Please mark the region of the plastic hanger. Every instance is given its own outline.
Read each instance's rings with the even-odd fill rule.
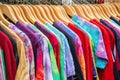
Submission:
[[[20,15],[16,8],[12,5],[10,5],[10,6],[14,12],[16,16],[17,19],[22,22],[25,22],[21,16]]]
[[[38,7],[31,5],[33,6],[31,6],[36,14],[37,18],[43,23],[46,23],[46,20],[43,19],[37,8]]]
[[[44,19],[45,20],[51,23],[53,22],[47,17],[47,16],[43,8],[42,7],[37,5],[36,7],[38,8],[39,12],[42,16]],[[49,14],[49,13],[48,12],[48,14]]]
[[[54,20],[52,16],[51,17],[51,13],[49,9],[46,5],[42,5],[40,6],[44,9],[45,13],[49,19],[49,20],[53,22]]]
[[[70,21],[66,19],[61,13],[59,9],[60,8],[55,7],[57,6],[51,5],[53,6],[50,6],[53,10],[57,18],[63,22],[67,25],[69,22]]]
[[[1,8],[0,11],[0,21],[1,21],[7,26],[8,26],[10,22],[5,19],[2,13]]]
[[[27,19],[28,19],[33,25],[36,20],[29,9],[29,8],[24,5],[20,5],[20,6],[22,9]]]
[[[3,14],[4,14],[14,23],[16,23],[18,21],[17,18],[16,18],[14,13],[12,9],[10,9],[12,8],[7,5],[2,4],[4,5],[2,5],[1,3],[0,8],[1,10]]]

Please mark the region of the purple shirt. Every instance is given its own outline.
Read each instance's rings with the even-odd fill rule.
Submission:
[[[38,35],[29,30],[27,26],[30,26],[28,25],[24,25],[20,22],[18,21],[16,24],[16,26],[26,34],[29,38],[32,44],[33,48],[34,55],[35,59],[34,57],[35,61],[35,73],[36,79],[40,79],[43,80],[44,78],[43,62],[43,53],[42,48],[44,41],[45,43],[45,39],[42,35]]]

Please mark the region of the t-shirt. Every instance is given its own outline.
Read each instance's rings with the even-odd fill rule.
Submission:
[[[91,35],[94,42],[94,49],[93,47],[94,51],[94,54],[96,63],[96,67],[99,68],[104,69],[108,61],[107,54],[106,53],[105,46],[103,40],[102,34],[100,30],[99,31],[99,27],[98,29],[97,26],[81,18],[77,15],[75,14],[72,18],[73,22],[74,20],[75,25],[76,25],[81,28],[82,27],[84,29]]]
[[[92,58],[92,48],[91,48],[89,39],[85,32],[80,29],[73,24],[71,22],[70,24],[69,22],[68,27],[76,33],[79,37],[82,43],[83,52],[84,54],[85,61],[86,67],[85,65],[86,69],[86,80],[93,80],[93,78],[92,74],[91,74],[93,70],[92,71],[93,66],[92,63],[93,65]]]
[[[12,31],[7,27],[3,26],[0,27],[2,28],[15,40],[17,44],[18,55],[19,59],[19,63],[17,69],[17,71],[15,75],[15,80],[25,79],[29,80],[30,79],[28,69],[29,68],[25,65],[27,65],[26,60],[25,52],[23,43],[19,37]],[[13,24],[11,25],[10,23],[9,26],[13,26]]]
[[[44,65],[44,71],[45,71],[45,80],[49,80],[50,79],[50,80],[60,80],[60,76],[58,71],[57,64],[56,64],[56,59],[55,59],[54,51],[53,51],[53,48],[49,40],[36,26],[32,25],[32,27],[29,27],[30,30],[32,30],[34,33],[42,34],[46,39],[48,44],[48,49],[46,48],[46,49],[44,49],[46,52],[44,53],[44,57],[47,58],[46,60],[44,58],[43,65]],[[48,59],[49,60],[49,58],[50,58],[50,63],[49,63]],[[46,54],[48,54],[48,56]],[[48,69],[48,68],[50,68]],[[44,44],[45,45],[45,44]],[[50,56],[50,57],[49,56]],[[48,58],[49,57],[49,58]],[[51,65],[50,64],[51,64]]]
[[[81,70],[83,66],[84,67],[85,67],[84,63],[84,59],[82,59],[85,57],[83,56],[83,58],[80,58],[81,57],[82,57],[81,53],[82,54],[81,52],[77,52],[78,49],[78,51],[81,50],[80,46],[81,48],[81,43],[79,37],[72,31],[68,28],[67,29],[67,25],[66,27],[62,22],[58,21],[56,22],[54,22],[53,25],[55,27],[64,34],[67,38],[69,43],[70,49],[71,50],[74,63],[75,69],[75,74],[76,72],[75,76],[75,80],[84,80],[83,75]],[[79,64],[81,63],[79,61],[83,62],[83,64]]]
[[[28,36],[32,44],[34,54],[34,58],[35,60],[34,59],[35,63],[35,76],[36,80],[40,80],[39,79],[43,80],[44,78],[43,62],[43,55],[42,46],[45,40],[43,36],[41,35],[37,35],[28,29],[28,26],[30,25],[25,25],[19,21],[16,23],[16,26]]]
[[[54,50],[56,60],[58,69],[60,72],[60,46],[58,41],[55,35],[49,31],[44,28],[44,26],[43,26],[36,21],[34,24],[43,34],[44,32],[44,36],[45,34],[46,36],[50,41]]]
[[[106,30],[105,30],[103,26],[105,25],[103,25],[95,19],[89,21],[94,24],[98,27],[99,27],[99,28],[101,31],[103,36],[103,40],[104,42],[107,55],[108,59],[108,62],[105,68],[103,69],[98,69],[98,72],[100,80],[106,80],[106,79],[110,80],[114,80],[114,76],[113,65],[113,57],[111,48],[110,43],[110,39],[109,35]],[[111,69],[111,73],[110,71]],[[108,76],[108,74],[109,74],[109,75]]]
[[[16,71],[16,67],[17,69],[16,64],[16,60],[14,55],[13,50],[12,44],[7,36],[1,31],[0,32],[0,44],[2,51],[3,49],[5,61],[6,71],[6,79],[9,80],[9,79],[14,80],[15,79]],[[12,63],[12,64],[11,65],[11,63]]]
[[[10,29],[17,34],[22,41],[23,41],[25,50],[26,58],[27,62],[26,60],[27,64],[27,65],[29,69],[30,80],[35,80],[35,70],[34,57],[32,45],[30,41],[30,40],[27,35],[14,25],[13,26],[9,26],[9,30]]]
[[[56,34],[60,39],[62,43],[63,52],[64,56],[64,66],[66,74],[66,77],[69,77],[75,75],[75,69],[72,55],[70,49],[68,41],[65,35],[58,30],[56,29],[58,28],[56,28],[49,23],[47,21],[46,24],[50,30],[54,32],[54,34]]]

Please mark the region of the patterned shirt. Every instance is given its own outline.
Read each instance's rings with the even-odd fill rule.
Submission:
[[[30,25],[25,24],[25,25],[19,21],[18,21],[16,25],[19,29],[23,31],[29,38],[32,44],[33,48],[34,55],[35,59],[35,73],[36,71],[35,76],[36,80],[40,80],[38,79],[44,80],[44,76],[43,63],[43,57],[42,44],[43,44],[45,40],[43,36],[42,35],[38,35],[29,30],[28,27]]]
[[[24,44],[26,56],[27,63],[29,67],[27,68],[29,68],[30,80],[35,80],[35,70],[34,57],[32,45],[27,35],[24,33],[14,25],[13,26],[9,26],[10,29],[14,32],[20,37]],[[11,25],[12,25],[12,24],[11,23]]]
[[[73,43],[72,43],[72,46],[71,47],[74,46],[74,50],[76,51],[72,53],[72,56],[75,56],[74,58],[77,57],[77,60],[76,61],[74,61],[74,63],[77,61],[79,62],[78,64],[77,63],[75,64],[75,68],[76,70],[79,69],[79,71],[76,71],[76,74],[81,74],[80,72],[80,68],[82,70],[82,74],[84,75],[84,78],[85,78],[86,74],[85,74],[85,60],[84,61],[83,50],[82,50],[82,46],[81,46],[82,45],[80,40],[79,37],[73,31],[66,27],[66,25],[63,24],[61,21],[57,21],[53,23],[53,26],[55,26],[58,29],[66,34],[66,36],[68,36],[70,38]],[[79,76],[81,76],[82,77],[82,75],[80,75],[78,76],[79,79]],[[77,65],[79,65],[78,67]],[[74,53],[76,53],[74,54]],[[75,59],[74,60],[75,60]]]
[[[94,43],[94,49],[93,47],[94,51],[95,54],[94,54],[96,62],[96,67],[101,68],[105,68],[106,65],[108,61],[108,58],[107,57],[105,48],[102,35],[101,30],[100,32],[99,28],[96,27],[98,26],[91,24],[93,23],[87,22],[89,21],[84,20],[77,15],[75,14],[72,18],[73,22],[74,20],[75,25],[79,26],[77,27],[82,27],[83,28],[88,32],[90,32],[88,33],[92,36]]]
[[[50,30],[54,32],[54,34],[58,35],[58,36],[61,40],[62,41],[62,45],[64,57],[65,61],[64,59],[64,66],[67,77],[69,77],[75,75],[75,69],[72,55],[70,49],[68,41],[64,34],[62,33],[49,23],[47,21],[46,24]]]
[[[60,80],[60,77],[56,63],[55,55],[54,54],[53,48],[49,40],[48,39],[43,33],[40,32],[35,26],[33,26],[34,27],[34,29],[31,27],[28,28],[35,32],[33,33],[42,34],[46,39],[48,44],[48,51],[49,51],[49,55],[50,55],[51,67],[52,67],[52,76],[53,76],[53,80]],[[49,78],[52,78],[51,76],[51,69],[50,66],[48,67],[48,65],[47,66],[45,65],[46,66],[45,69],[49,68],[47,71],[45,76],[47,78],[45,80],[52,80],[52,79]],[[46,49],[43,49],[46,50]],[[46,61],[47,61],[47,60]],[[47,62],[46,62],[47,63]]]
[[[2,28],[7,32],[9,33],[12,38],[16,41],[17,45],[18,55],[19,59],[19,63],[17,69],[16,75],[15,76],[15,80],[20,80],[21,79],[26,80],[30,80],[29,73],[27,65],[26,60],[25,52],[23,43],[19,37],[7,27],[3,26],[0,27]],[[9,26],[12,26],[10,23]],[[7,74],[7,73],[6,72],[6,74]]]
[[[58,41],[59,42],[60,54],[60,79],[62,80],[66,80],[67,79],[65,74],[64,63],[65,59],[64,61],[64,52],[63,54],[64,48],[61,41],[60,37],[57,37],[59,36],[55,34],[48,28],[49,26],[50,25],[47,26],[43,24],[42,24],[44,28],[47,28],[45,29],[49,31],[53,34],[54,34]]]

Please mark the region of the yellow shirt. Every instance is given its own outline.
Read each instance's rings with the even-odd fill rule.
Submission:
[[[21,39],[12,31],[7,27],[3,26],[5,27],[1,26],[6,32],[10,34],[10,37],[11,35],[13,39],[14,37],[14,41],[15,40],[17,44],[17,48],[18,52],[19,62],[16,74],[15,79],[16,80],[30,80],[29,71],[28,66],[26,60],[25,52],[24,45]],[[13,26],[11,24],[8,26]]]

